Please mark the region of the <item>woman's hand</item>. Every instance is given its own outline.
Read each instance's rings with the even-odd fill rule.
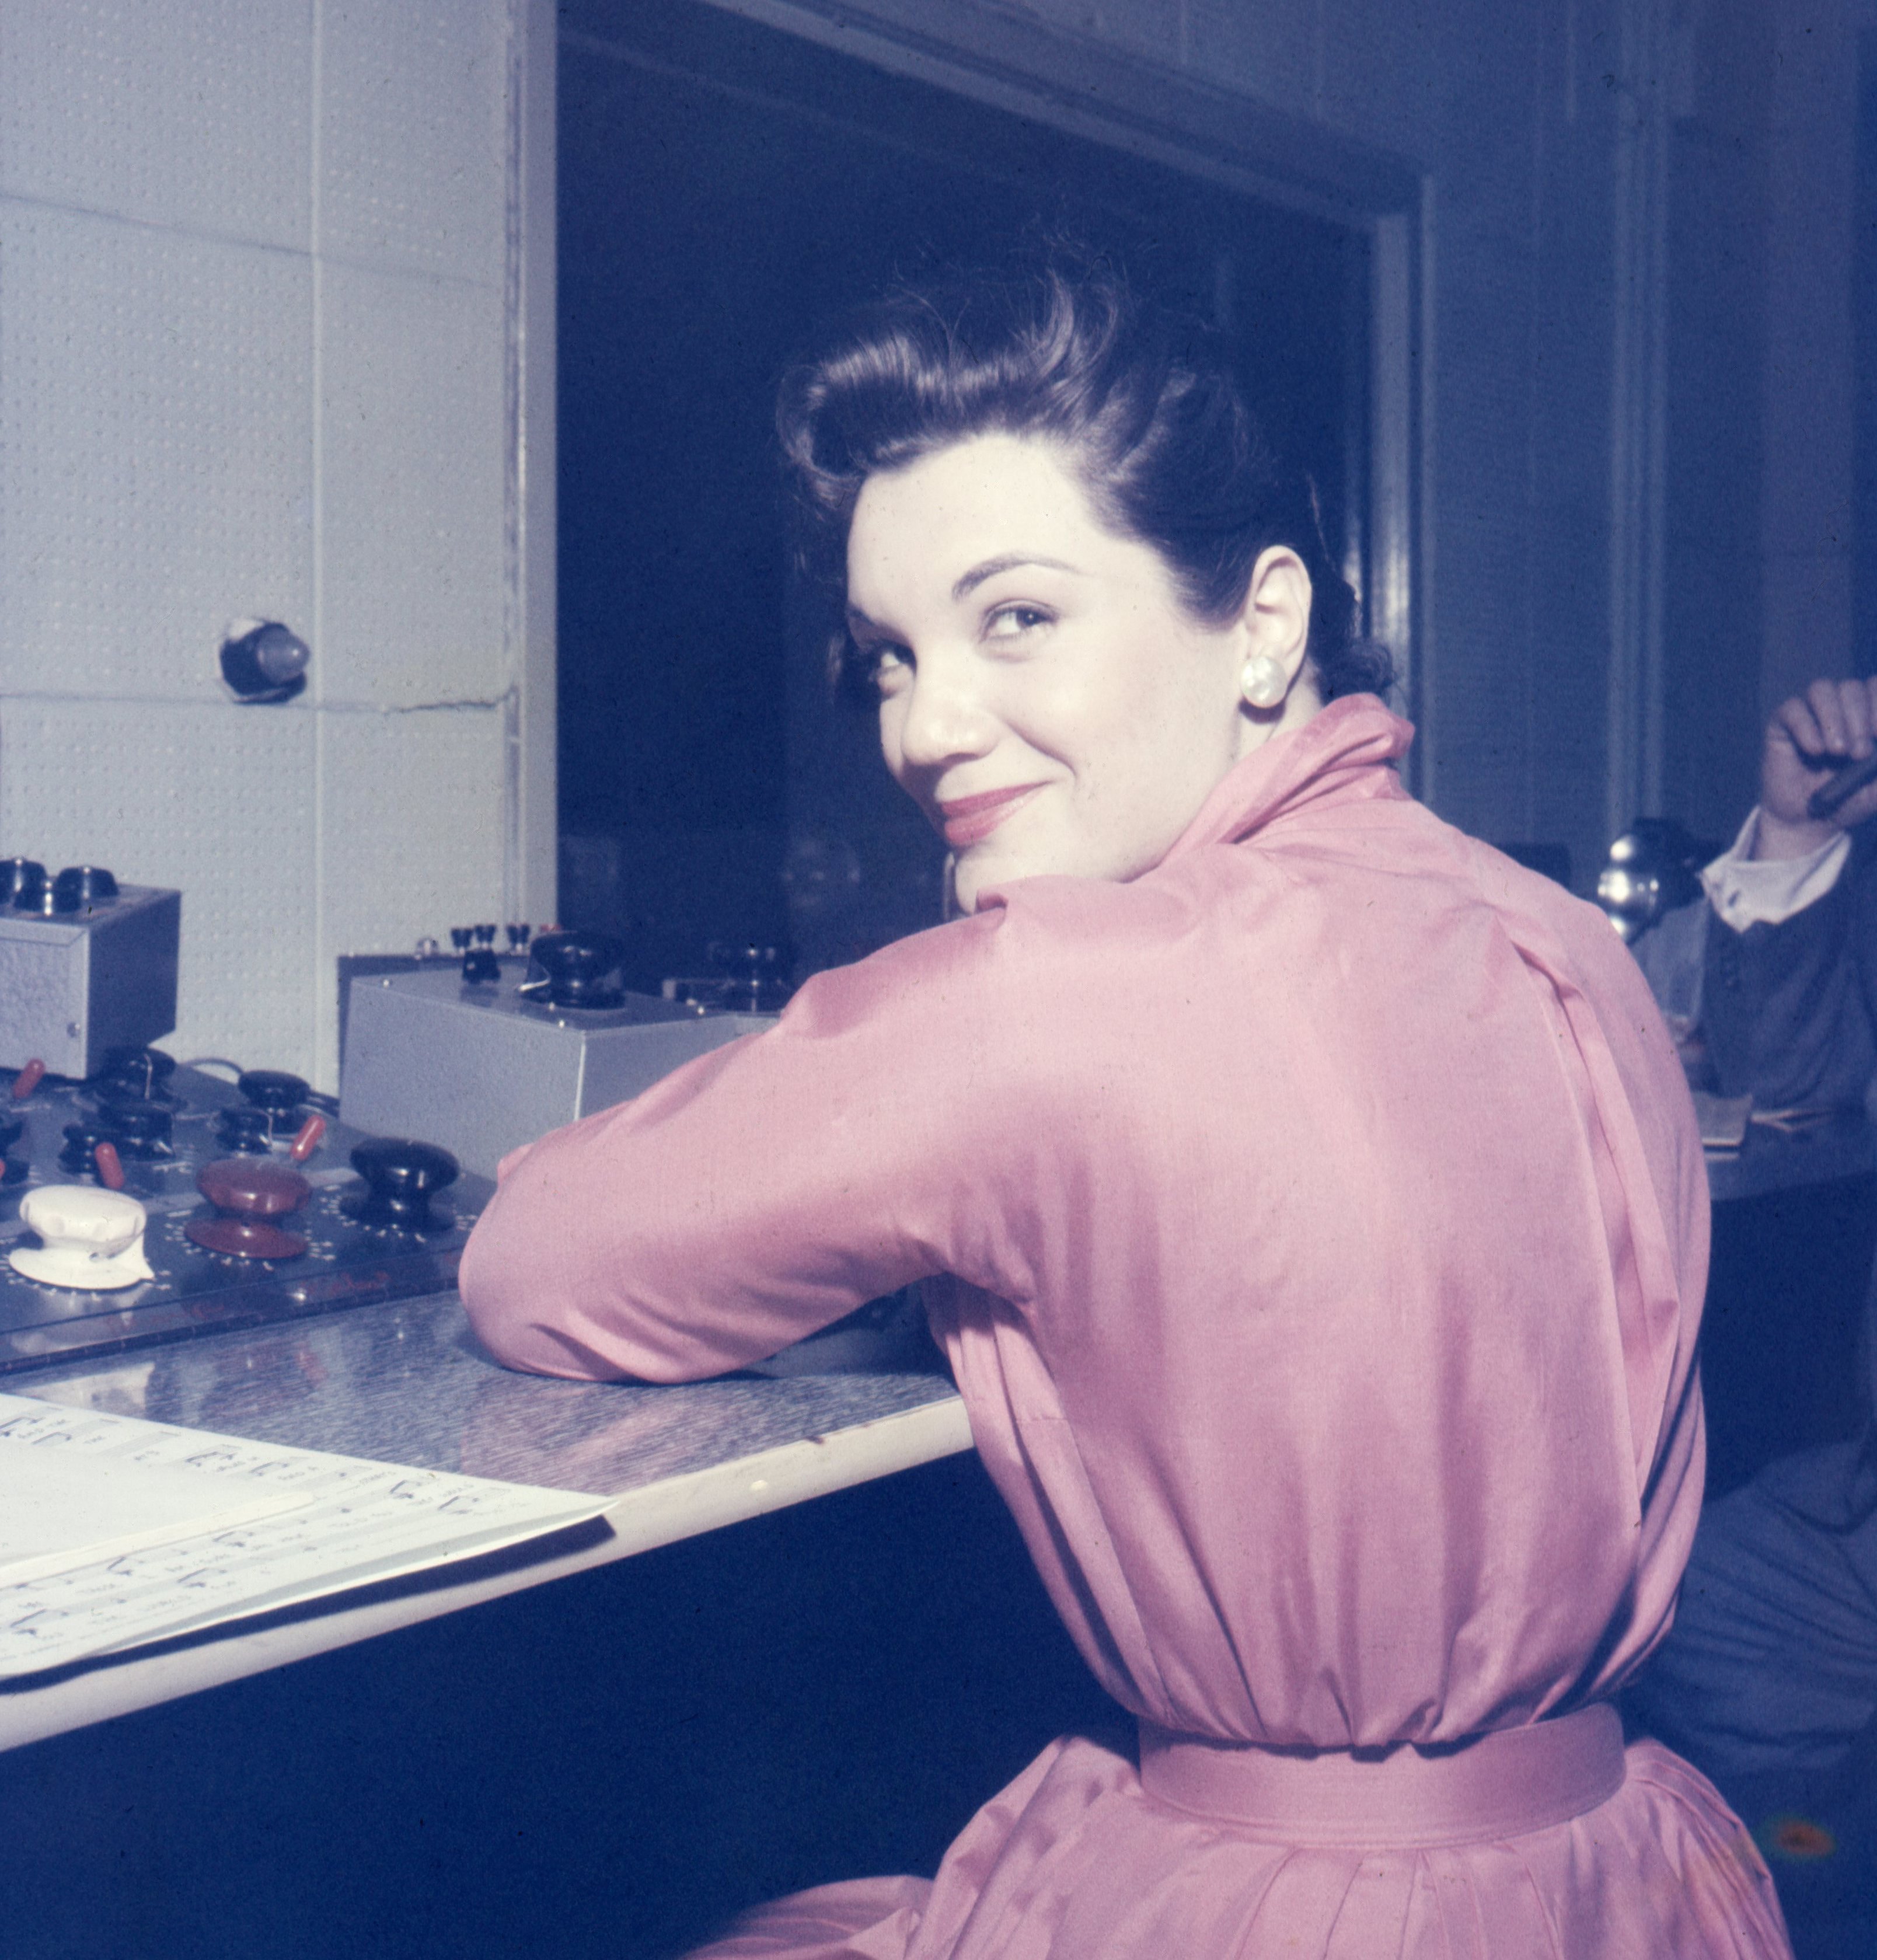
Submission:
[[[1761,819],[1751,853],[1755,858],[1770,859],[1806,856],[1877,811],[1877,781],[1868,785],[1847,801],[1827,820],[1814,819],[1807,807],[1812,794],[1849,762],[1868,758],[1877,746],[1877,679],[1820,680],[1780,705],[1767,724],[1763,746],[1760,792]]]

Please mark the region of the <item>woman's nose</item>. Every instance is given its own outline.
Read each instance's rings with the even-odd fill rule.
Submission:
[[[930,657],[919,663],[906,701],[898,743],[906,765],[927,770],[953,761],[988,752],[997,738],[994,720],[967,667]]]

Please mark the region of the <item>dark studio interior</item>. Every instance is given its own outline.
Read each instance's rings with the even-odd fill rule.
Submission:
[[[626,936],[647,982],[707,964],[713,943],[786,942],[799,975],[857,956],[936,918],[940,849],[870,756],[873,730],[829,695],[824,672],[825,621],[791,587],[772,422],[778,379],[826,321],[932,266],[994,262],[1038,233],[1059,232],[1115,259],[1145,288],[1220,330],[1274,442],[1310,472],[1333,549],[1360,580],[1366,546],[1367,252],[1362,233],[910,81],[893,79],[708,8],[644,11],[595,3],[564,11],[560,75],[561,848],[565,921]]]

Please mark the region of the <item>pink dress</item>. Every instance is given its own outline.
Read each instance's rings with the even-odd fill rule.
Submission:
[[[1653,1742],[1620,1746],[1605,1703],[1665,1632],[1700,1504],[1704,1448],[1692,1355],[1707,1256],[1704,1169],[1681,1071],[1641,976],[1600,914],[1442,823],[1404,794],[1391,766],[1411,733],[1371,698],[1350,698],[1237,765],[1159,867],[1128,884],[1040,877],[1012,886],[999,905],[810,982],[775,1029],[703,1057],[631,1104],[561,1131],[513,1157],[463,1261],[463,1298],[484,1340],[513,1366],[565,1376],[685,1380],[736,1367],[919,1278],[981,1452],[1088,1664],[1144,1724],[1142,1764],[1076,1738],[1058,1742],[975,1817],[931,1882],[899,1877],[826,1886],[754,1914],[710,1953],[818,1960],[1258,1960],[1315,1955],[1628,1960],[1789,1952],[1768,1877],[1742,1825],[1697,1773]]]

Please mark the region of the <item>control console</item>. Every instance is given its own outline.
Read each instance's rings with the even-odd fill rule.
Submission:
[[[35,859],[0,858],[0,1068],[17,1069],[36,1058],[56,1074],[78,1079],[97,1074],[110,1052],[157,1040],[176,1025],[181,899],[176,890],[122,883],[104,867],[75,864],[54,873]]]
[[[117,1052],[90,1080],[65,1080],[36,1065],[0,1070],[0,1375],[99,1350],[126,1348],[446,1289],[453,1284],[461,1248],[492,1188],[432,1144],[371,1136],[339,1121],[297,1076],[258,1069],[228,1082],[147,1048]]]
[[[351,978],[342,1075],[342,1115],[361,1129],[421,1135],[446,1146],[468,1169],[492,1176],[505,1153],[555,1128],[634,1096],[683,1063],[727,1042],[771,1026],[784,989],[775,982],[776,954],[752,948],[749,972],[712,983],[721,991],[711,1001],[644,995],[622,985],[623,945],[609,937],[556,931],[533,936],[527,960],[498,957],[492,924],[452,934],[462,959]],[[510,928],[511,946],[519,956],[527,929]]]

